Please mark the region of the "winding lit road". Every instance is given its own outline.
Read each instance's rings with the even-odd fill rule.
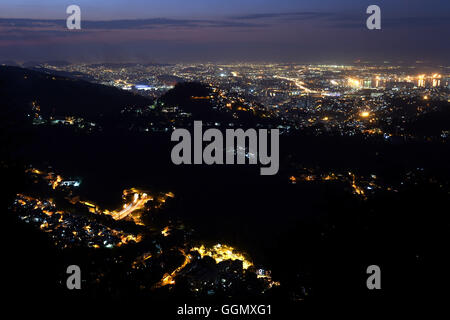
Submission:
[[[141,209],[145,206],[146,202],[150,200],[148,196],[144,194],[145,195],[140,195],[140,198],[135,199],[133,202],[125,206],[124,209],[118,212],[113,212],[111,213],[112,217],[116,220],[122,220],[135,211]]]

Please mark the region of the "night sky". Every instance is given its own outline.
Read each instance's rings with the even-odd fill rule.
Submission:
[[[414,61],[419,60],[440,63],[450,63],[450,0],[389,0],[385,1],[359,0],[193,0],[100,0],[96,1],[88,0],[2,0],[0,4],[0,60],[26,61],[31,60],[69,60],[75,62],[125,61],[154,62],[230,62],[242,61],[269,62],[349,62],[357,59],[375,61]],[[82,12],[82,31],[70,31],[65,28],[66,7],[71,4],[80,5]],[[380,5],[382,12],[382,30],[369,31],[366,27],[366,8],[372,4]]]

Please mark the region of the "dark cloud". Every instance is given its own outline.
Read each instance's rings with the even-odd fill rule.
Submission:
[[[195,30],[207,28],[226,28],[232,30],[238,30],[256,28],[266,26],[262,24],[249,23],[241,21],[217,20],[172,19],[160,18],[135,20],[81,21],[82,30],[73,30],[69,32],[66,28],[66,20],[23,19],[8,19],[0,18],[0,41],[14,42],[15,41],[37,41],[47,39],[53,39],[79,38],[91,33],[99,33],[124,30],[124,31],[151,30],[159,30],[163,31],[172,28],[181,28],[189,30]]]
[[[181,27],[188,28],[211,27],[257,27],[258,25],[254,24],[230,21],[200,20],[178,19],[156,18],[152,19],[132,20],[93,21],[87,21],[83,23],[86,28],[99,29],[144,29],[162,27]]]
[[[26,28],[49,27],[63,27],[67,24],[65,20],[51,20],[29,19],[12,19],[0,18],[0,27],[19,28]]]
[[[131,30],[148,29],[172,27],[195,28],[214,27],[224,28],[222,27],[248,28],[265,26],[262,24],[258,24],[225,20],[203,20],[181,19],[154,18],[152,19],[120,20],[98,21],[82,20],[82,29],[103,30]],[[66,24],[66,20],[49,20],[27,19],[4,19],[0,18],[0,27],[17,28],[65,28]]]
[[[272,13],[252,14],[230,17],[230,19],[214,20],[182,19],[155,18],[149,19],[123,20],[96,21],[88,20],[82,20],[82,26],[83,30],[139,30],[163,28],[189,28],[193,29],[202,28],[255,28],[268,27],[290,21],[302,21],[306,20],[311,21],[318,20],[317,22],[328,27],[345,28],[360,28],[365,25],[366,15],[360,15],[340,13],[320,12],[292,12],[288,13]],[[35,29],[35,33],[41,33],[45,34],[44,29],[62,29],[66,27],[66,20],[55,20],[33,19],[10,19],[0,18],[0,27],[8,28],[8,30]],[[430,17],[419,17],[382,18],[382,25],[386,28],[413,27],[442,26],[450,26],[450,16]],[[62,35],[62,33],[55,33],[54,35]],[[3,39],[9,36],[3,35]]]
[[[79,32],[68,32],[65,30],[28,30],[18,29],[12,31],[4,32],[0,32],[0,41],[12,41],[35,40],[42,40],[40,39],[59,37],[59,38],[64,37],[66,38],[71,37],[73,38],[83,34]]]
[[[278,24],[283,23],[283,21],[307,21],[317,20],[321,23],[327,23],[327,27],[348,28],[360,28],[365,25],[368,14],[354,14],[334,12],[289,12],[287,13],[272,13],[250,14],[230,17],[232,19],[242,21],[269,21],[273,24],[277,23]],[[382,14],[382,25],[387,28],[418,27],[430,27],[445,26],[450,27],[450,15],[446,16],[437,16],[393,17],[384,17]]]
[[[270,13],[256,14],[252,14],[236,16],[232,17],[232,19],[239,20],[252,20],[271,19],[275,19],[280,18],[292,20],[293,19],[299,19],[303,20],[317,18],[322,18],[332,16],[333,14],[326,12],[291,12],[289,13]]]
[[[450,28],[450,16],[432,17],[421,16],[411,17],[384,17],[382,14],[382,29],[409,28],[421,28],[421,29],[429,27],[443,27]],[[360,28],[365,25],[368,15],[359,16],[353,15],[343,15],[333,15],[328,17],[327,20],[330,23],[329,26],[339,28]]]

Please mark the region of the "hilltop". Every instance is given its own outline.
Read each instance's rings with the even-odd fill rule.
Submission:
[[[98,121],[104,118],[112,118],[120,114],[120,111],[125,107],[134,106],[139,107],[150,105],[152,101],[144,97],[115,88],[91,83],[85,81],[39,72],[18,67],[4,66],[0,66],[0,104],[3,108],[7,107],[18,108],[28,111],[34,101],[40,108],[40,114],[45,117],[53,116],[58,117],[72,116],[85,118],[94,121]]]

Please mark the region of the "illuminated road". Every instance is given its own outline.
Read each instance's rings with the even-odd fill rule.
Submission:
[[[303,82],[295,78],[291,78],[278,76],[273,76],[276,78],[285,80],[289,81],[294,82],[296,86],[300,89],[304,90],[307,93],[317,93],[317,91],[312,90],[305,87]]]
[[[124,209],[118,212],[113,212],[111,213],[112,217],[116,220],[122,220],[135,211],[144,208],[145,204],[151,199],[145,194],[141,194],[139,199],[139,194],[135,193],[135,197],[133,202],[124,206]]]

